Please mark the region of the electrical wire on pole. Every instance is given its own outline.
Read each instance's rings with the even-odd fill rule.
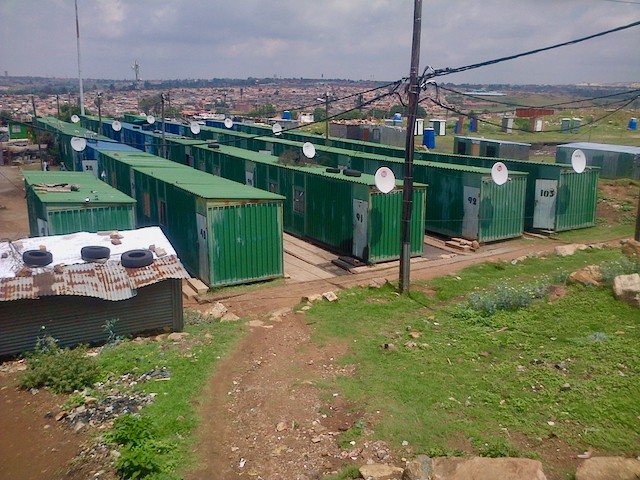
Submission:
[[[414,128],[419,98],[420,88],[418,74],[419,64],[422,6],[422,0],[414,0],[414,14],[412,48],[410,74],[409,83],[407,89],[409,100],[405,150],[405,157],[403,187],[403,200],[401,234],[400,271],[399,288],[401,293],[408,293],[410,281],[410,255],[411,251],[410,238],[410,225],[412,213],[413,181],[412,171],[413,167],[414,143]]]

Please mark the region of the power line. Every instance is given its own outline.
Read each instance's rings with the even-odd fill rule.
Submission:
[[[433,69],[428,66],[423,73],[423,80],[425,79],[457,73],[499,63],[539,53],[566,46],[572,45],[596,38],[613,33],[635,27],[640,25],[640,20],[626,25],[621,26],[584,37],[553,45],[517,54],[486,61],[457,68]],[[433,72],[427,73],[429,69]]]

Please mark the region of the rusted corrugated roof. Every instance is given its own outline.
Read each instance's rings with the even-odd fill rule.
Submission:
[[[58,267],[57,271],[44,271],[40,268],[35,271],[26,269],[21,272],[21,276],[6,278],[0,278],[0,301],[11,301],[21,299],[34,299],[45,296],[61,295],[98,297],[105,300],[116,301],[135,297],[137,289],[167,279],[189,278],[189,275],[176,255],[170,255],[165,257],[155,258],[153,263],[147,267],[135,268],[125,268],[118,262],[109,262],[105,264],[85,263]]]

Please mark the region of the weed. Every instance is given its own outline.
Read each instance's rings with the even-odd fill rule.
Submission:
[[[640,259],[636,258],[630,258],[622,254],[620,257],[601,264],[600,269],[603,279],[608,284],[612,284],[615,277],[621,275],[626,275],[636,273],[640,273]]]
[[[338,445],[343,449],[349,449],[353,444],[352,444],[361,437],[364,431],[364,425],[362,421],[356,421],[354,426],[345,431],[341,433],[338,439]]]
[[[38,339],[35,351],[26,356],[27,368],[20,377],[19,383],[21,387],[27,389],[41,387],[49,387],[55,393],[69,393],[92,385],[99,375],[99,367],[94,359],[87,356],[86,347],[82,345],[72,349],[60,349],[57,340],[50,336],[46,336]]]
[[[548,282],[541,280],[529,284],[513,285],[509,283],[499,283],[493,292],[485,292],[473,293],[469,295],[467,301],[460,305],[464,316],[468,315],[469,310],[480,313],[481,316],[490,316],[499,310],[516,310],[526,307],[531,304],[533,300],[544,297],[548,293],[549,287]]]
[[[126,446],[136,446],[153,439],[157,432],[150,418],[148,417],[133,415],[122,415],[115,420],[112,432],[107,435],[107,441]]]
[[[495,437],[486,442],[472,441],[472,443],[477,450],[479,456],[484,457],[496,458],[503,457],[520,457],[520,452],[512,446],[509,441],[501,437]]]
[[[103,327],[107,334],[106,347],[113,347],[117,345],[123,341],[122,337],[116,334],[116,325],[119,319],[111,319],[106,321]]]
[[[324,480],[353,480],[361,478],[359,468],[355,465],[344,465],[341,472],[334,476],[324,477]]]
[[[79,394],[74,394],[69,396],[63,404],[63,410],[69,410],[75,408],[84,404],[85,403],[85,399],[84,395],[77,393]]]
[[[194,325],[194,326],[206,324],[211,322],[211,318],[204,315],[199,311],[194,309],[185,309],[183,315],[185,325]]]

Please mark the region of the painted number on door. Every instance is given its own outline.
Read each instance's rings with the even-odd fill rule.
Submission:
[[[472,205],[477,205],[477,197],[475,197],[469,196],[467,199],[468,203]]]
[[[547,190],[543,189],[541,190],[540,191],[540,196],[543,197],[548,197],[550,198],[555,196],[555,191],[552,189]]]

